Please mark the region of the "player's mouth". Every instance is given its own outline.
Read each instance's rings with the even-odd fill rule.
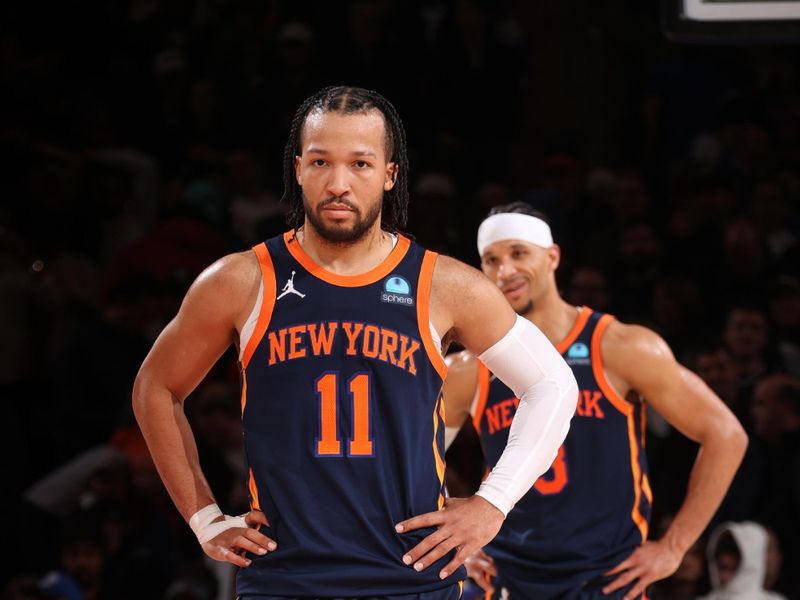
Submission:
[[[526,292],[528,283],[525,279],[518,279],[501,286],[501,290],[509,301],[513,301],[518,299]]]
[[[348,205],[341,203],[330,203],[321,208],[322,210],[327,216],[335,218],[342,218],[347,216],[356,211]]]

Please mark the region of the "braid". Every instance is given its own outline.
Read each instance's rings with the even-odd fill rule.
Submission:
[[[305,100],[295,113],[291,124],[289,138],[284,150],[283,165],[284,191],[280,201],[286,202],[289,208],[287,218],[288,225],[296,230],[303,224],[305,216],[301,189],[296,180],[294,167],[295,157],[300,154],[300,137],[308,114],[315,110],[348,114],[378,110],[383,116],[386,132],[386,150],[387,162],[394,162],[398,167],[395,184],[392,189],[384,193],[381,223],[381,228],[395,233],[405,226],[407,220],[408,192],[408,161],[405,131],[402,122],[393,105],[377,92],[356,87],[332,86],[323,89]]]

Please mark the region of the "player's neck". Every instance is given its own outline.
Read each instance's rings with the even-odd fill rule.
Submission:
[[[305,225],[297,231],[297,239],[304,252],[315,262],[328,271],[341,275],[356,275],[368,272],[383,262],[393,249],[393,242],[391,236],[382,230],[378,220],[373,227],[361,238],[353,242],[341,243],[332,242],[322,237],[306,219]]]
[[[546,294],[539,302],[535,302],[533,308],[524,316],[534,323],[554,345],[560,343],[570,332],[578,316],[578,308],[562,300],[554,288],[554,292]]]

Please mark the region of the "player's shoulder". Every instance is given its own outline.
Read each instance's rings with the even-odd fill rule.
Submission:
[[[625,323],[615,319],[609,323],[603,334],[601,345],[604,363],[610,367],[617,367],[625,370],[629,367],[645,362],[662,359],[672,359],[673,355],[667,343],[658,333],[643,325]]]
[[[434,294],[443,294],[452,300],[462,299],[480,299],[486,297],[502,296],[497,288],[481,271],[454,258],[444,255],[438,255],[432,277],[432,289]]]
[[[231,315],[235,318],[239,313],[251,306],[257,294],[261,278],[261,272],[258,257],[250,250],[226,255],[213,262],[197,277],[187,294],[185,305],[201,307],[205,311]]]
[[[199,275],[195,283],[205,287],[212,287],[235,288],[242,286],[251,287],[254,280],[260,278],[261,270],[258,258],[253,251],[247,250],[226,255],[216,260]]]

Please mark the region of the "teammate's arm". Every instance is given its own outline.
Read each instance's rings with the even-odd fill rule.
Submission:
[[[436,525],[437,531],[427,537],[403,557],[403,561],[421,571],[456,547],[456,555],[440,572],[440,578],[447,577],[469,556],[493,539],[507,514],[516,502],[550,466],[567,432],[576,405],[578,393],[574,375],[547,338],[531,323],[515,314],[498,288],[480,272],[448,257],[439,257],[434,270],[431,297],[431,318],[437,330],[447,332],[443,339],[457,341],[474,354],[521,399],[513,420],[505,450],[475,496],[467,499],[447,499],[444,510],[418,516],[398,524],[398,532]]]
[[[159,473],[174,503],[187,522],[202,509],[216,503],[201,469],[194,437],[183,408],[183,403],[233,341],[237,322],[242,321],[242,314],[254,303],[258,288],[259,266],[252,252],[224,257],[201,274],[189,290],[177,315],[161,333],[144,361],[136,378],[133,391],[133,406],[135,415]],[[270,540],[251,527],[267,522],[262,512],[252,511],[245,516],[247,526],[227,529],[202,544],[204,551],[213,558],[246,567],[250,562],[238,554],[243,550],[264,554],[270,547]],[[223,515],[211,514],[204,525],[225,520]]]
[[[458,432],[470,416],[470,409],[478,389],[478,369],[477,360],[468,350],[448,355],[445,359],[448,370],[442,389],[446,418],[445,448],[449,447]]]
[[[702,533],[720,504],[743,457],[747,444],[747,436],[735,416],[698,376],[678,364],[665,341],[653,332],[640,326],[626,325],[614,322],[610,325],[603,338],[602,351],[606,371],[610,377],[642,395],[668,422],[685,435],[700,444],[698,456],[690,475],[686,497],[668,530],[660,540],[647,542],[608,573],[621,575],[603,590],[608,592],[624,587],[636,579],[636,583],[626,596],[626,600],[639,597],[650,583],[671,575],[677,568],[686,552]]]

